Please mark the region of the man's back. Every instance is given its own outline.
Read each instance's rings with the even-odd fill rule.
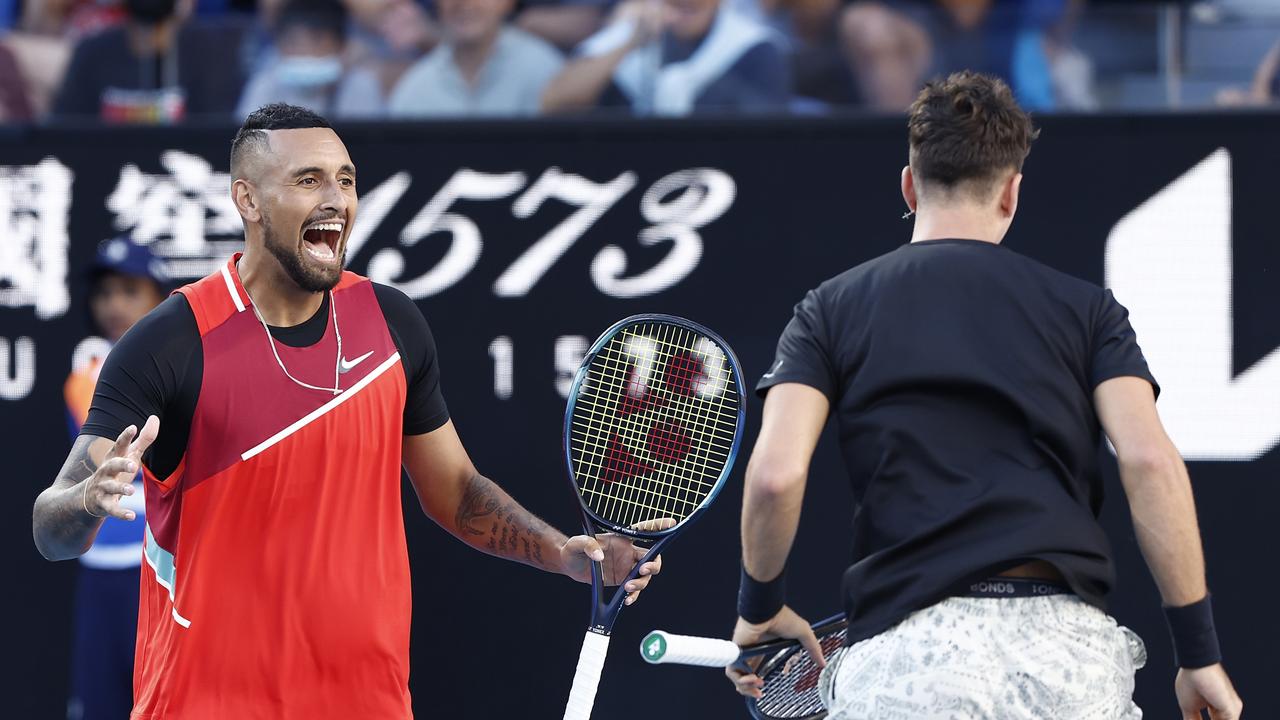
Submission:
[[[1127,374],[1151,379],[1124,310],[1107,291],[1057,272],[996,244],[974,240],[935,240],[910,244],[837,276],[807,295],[781,339],[773,373],[762,380],[760,391],[782,382],[803,382],[825,393],[838,417],[841,446],[859,507],[854,526],[854,565],[845,573],[845,603],[851,619],[851,641],[867,637],[966,584],[1034,558],[1053,563],[1080,597],[1099,607],[1113,580],[1107,540],[1095,520],[1102,497],[1096,458],[1100,430],[1090,393],[1100,381]]]

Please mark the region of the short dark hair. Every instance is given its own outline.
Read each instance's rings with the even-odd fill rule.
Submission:
[[[289,29],[299,27],[329,33],[341,39],[346,38],[348,13],[345,5],[339,0],[288,0],[281,9],[273,29],[277,38]]]
[[[330,128],[328,121],[318,114],[306,108],[284,103],[271,103],[256,110],[248,116],[238,131],[232,143],[230,165],[233,179],[240,177],[240,171],[245,158],[252,153],[264,151],[268,148],[267,134],[263,131],[272,130],[318,128]]]
[[[1030,116],[1018,105],[1008,85],[997,77],[963,70],[944,79],[928,82],[911,106],[908,119],[910,160],[914,177],[927,185],[937,184],[949,192],[961,187],[975,196],[986,198],[993,183],[1005,170],[1019,172],[1039,131],[1033,128]]]

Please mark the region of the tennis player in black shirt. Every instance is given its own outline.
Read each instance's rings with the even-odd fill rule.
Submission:
[[[775,362],[756,387],[765,400],[762,427],[748,467],[742,522],[743,568],[735,642],[743,645],[778,636],[798,638],[820,657],[809,623],[785,606],[785,563],[796,531],[811,456],[828,416],[834,414],[857,505],[853,525],[853,560],[841,584],[850,645],[832,657],[819,682],[832,720],[901,717],[915,720],[987,718],[1141,718],[1132,698],[1135,671],[1146,660],[1142,641],[1103,612],[1104,599],[1115,580],[1110,548],[1097,519],[1102,495],[1097,453],[1102,431],[1113,443],[1141,548],[1162,595],[1180,668],[1174,689],[1185,717],[1237,718],[1243,706],[1220,663],[1192,494],[1185,466],[1162,428],[1154,403],[1159,391],[1122,307],[1107,290],[1052,270],[1000,245],[1017,211],[1022,165],[1037,131],[1002,81],[967,72],[928,84],[910,109],[908,166],[902,171],[902,195],[916,218],[911,243],[823,282],[802,299],[780,338]],[[760,695],[759,677],[729,669],[739,693]]]

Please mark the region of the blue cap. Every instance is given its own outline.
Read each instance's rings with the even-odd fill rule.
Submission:
[[[97,254],[89,270],[91,280],[95,280],[105,274],[116,274],[148,278],[161,287],[167,286],[171,279],[162,261],[158,258],[145,246],[136,243],[127,236],[122,235],[99,243]]]

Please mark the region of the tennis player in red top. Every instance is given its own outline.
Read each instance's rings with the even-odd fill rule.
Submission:
[[[349,718],[402,720],[413,716],[408,688],[411,593],[398,478],[406,468],[426,515],[475,548],[588,582],[591,560],[603,560],[607,577],[623,578],[643,552],[614,535],[566,537],[531,514],[474,467],[451,422],[441,394],[434,342],[422,313],[404,294],[343,270],[344,251],[357,211],[356,171],[344,145],[323,118],[301,108],[276,103],[251,114],[232,143],[232,198],[245,223],[246,249],[209,277],[180,289],[119,340],[102,368],[89,416],[60,473],[34,505],[34,541],[47,559],[73,558],[88,549],[106,516],[135,519],[120,501],[134,492],[130,480],[140,467],[145,477],[146,525],[132,720],[220,720]],[[631,603],[661,566],[654,560],[631,584]]]

